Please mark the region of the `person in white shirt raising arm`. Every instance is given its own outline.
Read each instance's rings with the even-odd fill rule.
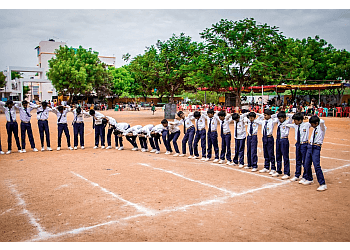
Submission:
[[[26,133],[28,133],[28,138],[32,148],[34,152],[38,152],[37,148],[36,150],[32,129],[31,122],[31,116],[32,118],[31,111],[34,109],[38,108],[38,106],[34,104],[30,103],[27,102],[29,101],[24,100],[21,107],[19,104],[15,104],[15,107],[19,110],[21,123],[20,125],[21,131],[22,152],[24,153],[26,152],[25,147],[26,137]]]
[[[57,108],[53,108],[52,111],[54,113],[57,115],[58,135],[58,145],[57,150],[58,152],[61,148],[61,141],[63,132],[64,132],[67,140],[67,145],[70,150],[73,150],[70,143],[70,136],[68,127],[67,122],[67,113],[70,112],[70,107],[68,106],[58,106]]]
[[[0,102],[0,107],[3,111],[4,110],[7,122],[6,124],[6,128],[8,136],[8,150],[6,154],[10,154],[11,153],[12,145],[12,132],[14,135],[15,139],[19,153],[22,153],[20,142],[18,134],[18,125],[16,121],[16,112],[13,101],[9,100],[5,103],[1,101]]]
[[[246,136],[245,125],[245,119],[248,113],[247,113],[240,115],[236,113],[235,113],[233,114],[232,115],[232,119],[234,122],[235,132],[234,130],[235,146],[235,155],[233,159],[233,164],[236,165],[239,163],[239,168],[243,168],[244,166],[244,153]]]
[[[37,115],[38,125],[41,143],[41,151],[44,151],[44,138],[45,140],[44,134],[45,132],[47,148],[48,151],[52,151],[51,147],[50,146],[50,135],[48,121],[49,116],[49,112],[53,110],[47,106],[49,105],[45,101],[41,103],[41,107],[38,107],[37,110]]]

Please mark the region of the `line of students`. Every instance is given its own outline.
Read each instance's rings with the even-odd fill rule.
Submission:
[[[29,104],[23,100],[21,108],[17,102],[14,106],[12,100],[6,103],[0,102],[0,107],[4,109],[7,121],[6,127],[8,134],[8,153],[11,153],[12,132],[14,134],[19,152],[25,152],[25,135],[27,131],[33,151],[38,151],[35,146],[30,121],[30,110],[36,109],[42,149],[44,152],[44,131],[46,136],[47,150],[51,151],[48,122],[48,111],[57,114],[58,134],[58,145],[57,150],[61,150],[61,138],[64,131],[66,136],[68,148],[72,150],[67,122],[67,112],[73,112],[74,150],[78,145],[78,136],[80,136],[80,146],[84,150],[84,118],[92,117],[95,134],[95,144],[94,149],[98,148],[101,138],[101,148],[105,149],[105,128],[108,124],[107,141],[107,149],[112,149],[111,136],[115,134],[115,148],[123,151],[123,135],[133,147],[133,151],[138,150],[137,140],[138,136],[142,152],[148,151],[147,138],[154,153],[159,154],[160,150],[161,136],[165,147],[167,156],[173,152],[170,142],[172,142],[175,152],[173,156],[185,157],[187,145],[190,153],[188,158],[199,159],[198,144],[201,140],[201,161],[211,161],[213,147],[215,155],[213,162],[221,164],[225,163],[229,165],[236,165],[240,168],[250,169],[255,173],[258,169],[257,147],[258,143],[257,133],[259,124],[262,130],[263,153],[265,160],[264,167],[259,173],[269,173],[272,177],[277,177],[282,174],[282,158],[284,163],[282,180],[290,179],[289,142],[288,137],[290,128],[296,129],[296,169],[295,176],[289,181],[297,181],[301,184],[308,185],[313,183],[311,166],[313,162],[319,185],[318,191],[323,191],[327,189],[320,163],[320,152],[326,129],[324,121],[316,116],[310,117],[309,122],[305,122],[302,113],[288,114],[281,112],[274,114],[269,110],[265,110],[263,114],[257,114],[253,112],[241,114],[227,114],[223,111],[217,112],[210,110],[201,112],[197,111],[190,113],[186,116],[181,110],[177,114],[179,119],[169,122],[165,119],[155,126],[151,124],[145,126],[137,125],[132,127],[127,123],[117,123],[115,119],[93,110],[87,112],[78,107],[74,109],[67,107],[48,108],[45,102],[40,105]],[[231,133],[229,125],[232,121],[234,125],[235,155],[231,159]],[[17,121],[14,107],[20,110],[22,147],[19,142]],[[177,143],[180,133],[179,125],[183,125],[182,153],[180,153]],[[277,169],[276,170],[273,130],[277,123],[276,154]],[[219,156],[218,135],[218,127],[220,123],[221,147],[221,153]],[[247,166],[244,166],[244,154],[245,144],[247,144]],[[314,128],[310,141],[308,140],[310,127]],[[304,167],[304,173],[300,179],[302,166]],[[206,133],[206,124],[209,129]]]

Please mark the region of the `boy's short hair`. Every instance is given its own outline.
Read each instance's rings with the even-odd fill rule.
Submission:
[[[28,101],[27,100],[23,100],[22,103],[22,105],[24,105],[28,104]]]
[[[195,111],[193,115],[195,118],[202,116],[201,115],[199,111]]]
[[[13,104],[13,101],[11,100],[7,100],[6,102],[6,106]]]
[[[222,112],[221,110],[218,114],[219,117],[225,117],[226,116],[226,112],[222,110]]]
[[[41,103],[43,107],[46,107],[48,105],[46,101],[45,101]]]
[[[79,105],[76,109],[77,114],[80,114],[81,112],[82,111],[80,106]]]
[[[268,115],[272,115],[273,113],[271,110],[267,109],[265,109],[264,112],[264,114]]]
[[[299,112],[299,113],[294,114],[292,117],[293,120],[298,120],[299,121],[304,119],[304,118],[303,114]]]
[[[63,109],[63,106],[58,106],[57,110],[58,108],[58,111],[63,111],[64,107]]]
[[[163,119],[161,122],[161,124],[169,123],[168,122],[168,120],[167,119]]]
[[[311,118],[309,120],[310,125],[312,123],[314,123],[315,124],[320,122],[320,118],[317,116],[311,116]]]
[[[91,116],[95,115],[95,110],[91,109],[90,111],[89,109],[89,113]]]
[[[232,114],[232,119],[235,120],[239,119],[240,118],[239,114],[235,113]]]
[[[286,118],[286,113],[283,111],[281,111],[277,114],[277,118]]]
[[[183,111],[179,111],[177,114],[179,118],[183,113],[184,115],[184,112]]]
[[[209,109],[207,112],[207,114],[214,114],[214,110],[213,109]]]
[[[251,117],[256,118],[256,113],[254,112],[250,112],[247,116],[248,118]]]

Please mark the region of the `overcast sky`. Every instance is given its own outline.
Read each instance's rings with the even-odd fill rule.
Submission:
[[[252,17],[259,23],[266,23],[271,26],[277,26],[286,37],[301,38],[318,35],[336,48],[350,50],[350,11],[346,9],[337,10],[333,9],[308,10],[276,9],[247,10],[229,9],[225,10],[205,9],[193,10],[185,9],[173,9],[161,10],[157,9],[135,10],[21,10],[11,10],[1,9],[0,14],[0,29],[1,33],[0,42],[0,70],[4,70],[8,66],[22,66],[35,67],[38,62],[34,48],[43,40],[53,39],[66,42],[68,46],[90,48],[98,52],[103,56],[116,56],[116,68],[125,64],[121,58],[123,54],[130,53],[132,57],[142,53],[146,47],[154,44],[159,40],[167,40],[174,33],[178,35],[183,32],[195,41],[201,41],[199,33],[221,19],[238,20]]]

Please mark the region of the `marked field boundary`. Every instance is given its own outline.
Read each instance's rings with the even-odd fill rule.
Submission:
[[[214,188],[226,193],[228,195],[213,199],[210,199],[195,203],[181,206],[170,209],[165,209],[158,211],[152,210],[126,200],[112,192],[102,187],[97,183],[93,182],[82,176],[72,171],[70,172],[75,176],[88,182],[93,186],[100,188],[101,191],[110,195],[124,202],[140,211],[142,213],[122,218],[117,220],[113,220],[86,227],[82,227],[54,234],[46,231],[45,230],[31,212],[27,210],[25,201],[22,199],[22,195],[17,190],[15,184],[8,180],[7,185],[13,195],[14,194],[17,200],[17,206],[22,206],[22,213],[27,216],[31,225],[38,230],[38,234],[26,241],[39,241],[71,235],[75,235],[90,230],[101,227],[120,223],[131,220],[135,218],[142,217],[157,216],[166,213],[181,211],[185,211],[189,208],[208,205],[216,203],[226,203],[228,199],[250,194],[267,189],[271,189],[293,183],[289,181],[282,181],[278,183],[269,183],[262,186],[262,187],[250,189],[239,193],[235,193],[231,191],[209,184],[194,180],[187,177],[171,171],[157,168],[145,163],[141,163],[140,165],[171,174],[172,174],[190,181],[195,182],[208,187]],[[345,165],[330,169],[322,170],[325,173],[345,168],[350,167],[350,163]],[[232,170],[237,170],[240,172],[261,176],[258,174],[252,173],[242,170],[230,168]],[[223,167],[218,164],[210,164],[216,166]]]

